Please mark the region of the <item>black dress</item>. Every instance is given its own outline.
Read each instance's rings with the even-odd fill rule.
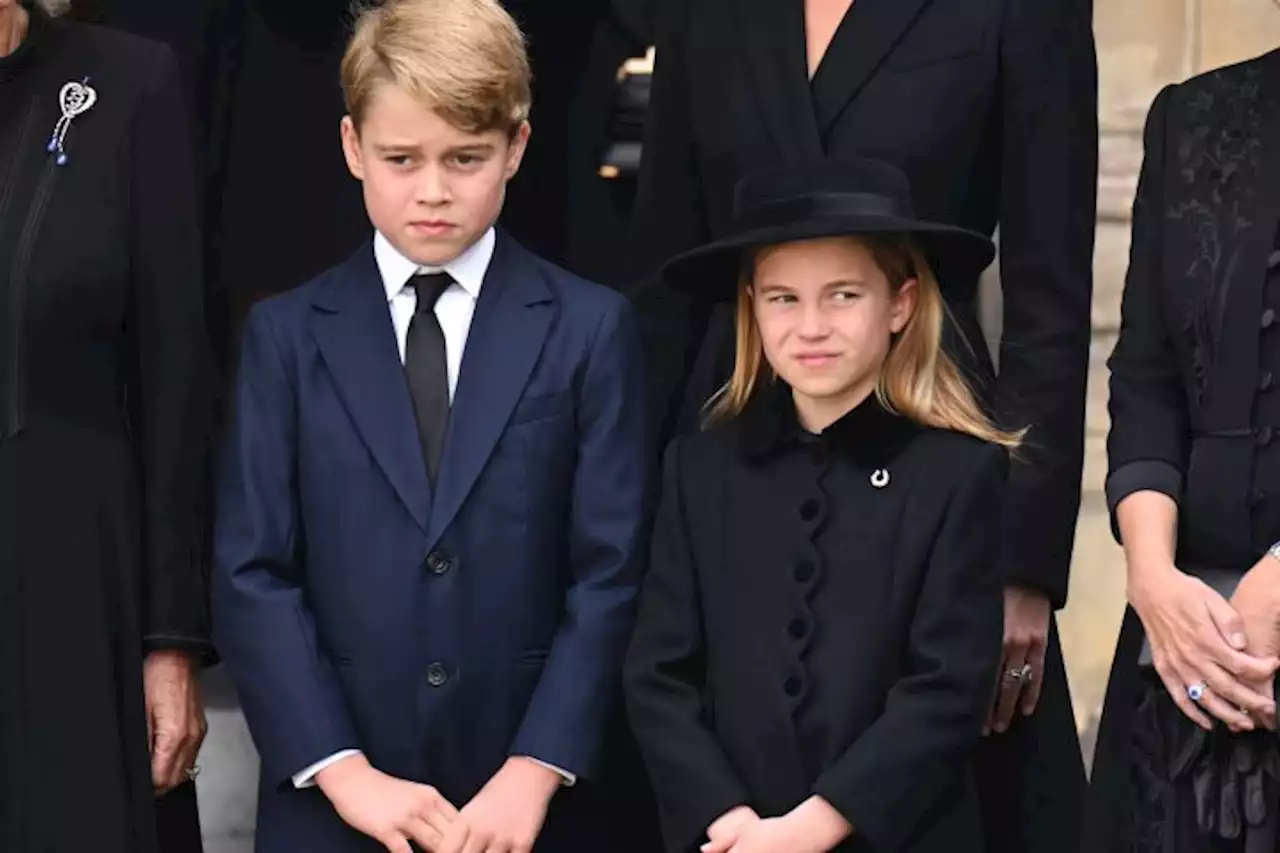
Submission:
[[[669,853],[694,850],[713,821],[735,805],[749,804],[763,817],[782,815],[816,792],[849,818],[857,835],[837,849],[851,853],[952,853],[984,850],[982,820],[971,766],[1001,655],[1002,603],[998,566],[998,513],[1009,465],[1004,450],[955,433],[925,429],[885,411],[872,396],[816,438],[799,428],[787,386],[777,381],[730,424],[674,443],[668,454],[651,561],[624,675],[630,716],[654,785]]]
[[[33,10],[30,33],[16,52],[0,60],[0,683],[0,848],[17,853],[150,853],[157,849],[157,804],[151,783],[141,675],[144,652],[152,648],[207,650],[207,608],[200,537],[209,389],[189,148],[172,53],[155,44],[101,29],[52,21]],[[64,83],[88,81],[98,98],[65,132],[66,165],[45,149],[61,115],[59,96]],[[192,785],[158,803],[198,847]]]
[[[1193,576],[1244,574],[1280,536],[1280,240],[1280,51],[1166,87],[1154,101],[1146,122],[1144,159],[1133,213],[1131,257],[1123,300],[1120,336],[1111,357],[1108,501],[1112,508],[1133,492],[1154,489],[1178,502],[1177,565]],[[1197,853],[1276,849],[1271,842],[1245,847],[1244,836],[1214,842],[1201,837],[1193,798],[1199,760],[1180,762],[1196,753],[1193,726],[1175,707],[1162,686],[1138,667],[1144,628],[1130,608],[1122,625],[1098,736],[1083,849],[1120,853]],[[1274,777],[1264,798],[1272,823],[1267,831],[1280,838],[1280,789]],[[1233,749],[1240,742],[1220,730],[1205,746]]]

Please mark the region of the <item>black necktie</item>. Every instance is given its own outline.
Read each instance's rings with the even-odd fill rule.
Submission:
[[[450,405],[445,339],[434,309],[437,299],[453,281],[448,273],[416,274],[407,284],[417,292],[417,305],[408,330],[405,352],[405,366],[416,416],[423,453],[431,483],[435,482],[442,450]]]

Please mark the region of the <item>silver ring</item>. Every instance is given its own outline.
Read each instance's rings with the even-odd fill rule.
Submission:
[[[185,775],[189,781],[194,781],[199,774],[200,770],[199,765],[195,765],[185,770]]]
[[[1199,703],[1204,697],[1207,691],[1207,685],[1201,681],[1190,685],[1186,688],[1188,697],[1194,702]]]
[[[1018,668],[1010,668],[1005,674],[1008,680],[1019,683],[1031,680],[1033,675],[1033,667],[1028,663],[1024,663],[1024,665]]]

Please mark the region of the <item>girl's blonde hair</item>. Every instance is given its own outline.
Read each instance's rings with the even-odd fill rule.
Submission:
[[[912,277],[918,281],[916,306],[903,331],[894,337],[874,390],[882,406],[922,425],[959,432],[1011,449],[1018,448],[1027,430],[1007,431],[996,426],[978,404],[975,395],[952,359],[941,348],[942,330],[947,311],[936,276],[916,240],[907,235],[872,235],[850,237],[868,249],[895,293]],[[742,413],[762,382],[772,379],[772,370],[765,359],[750,290],[754,274],[755,255],[747,252],[741,272],[736,305],[736,348],[733,375],[705,406],[707,423],[723,422]]]

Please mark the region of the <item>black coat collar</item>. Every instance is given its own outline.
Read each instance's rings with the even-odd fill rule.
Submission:
[[[820,453],[831,452],[846,456],[861,466],[871,468],[885,467],[923,427],[907,418],[886,409],[873,394],[819,434],[810,433],[799,422],[790,387],[780,379],[771,379],[759,390],[741,414],[728,424],[735,434],[740,452],[749,460],[762,461],[798,447],[809,447]]]

